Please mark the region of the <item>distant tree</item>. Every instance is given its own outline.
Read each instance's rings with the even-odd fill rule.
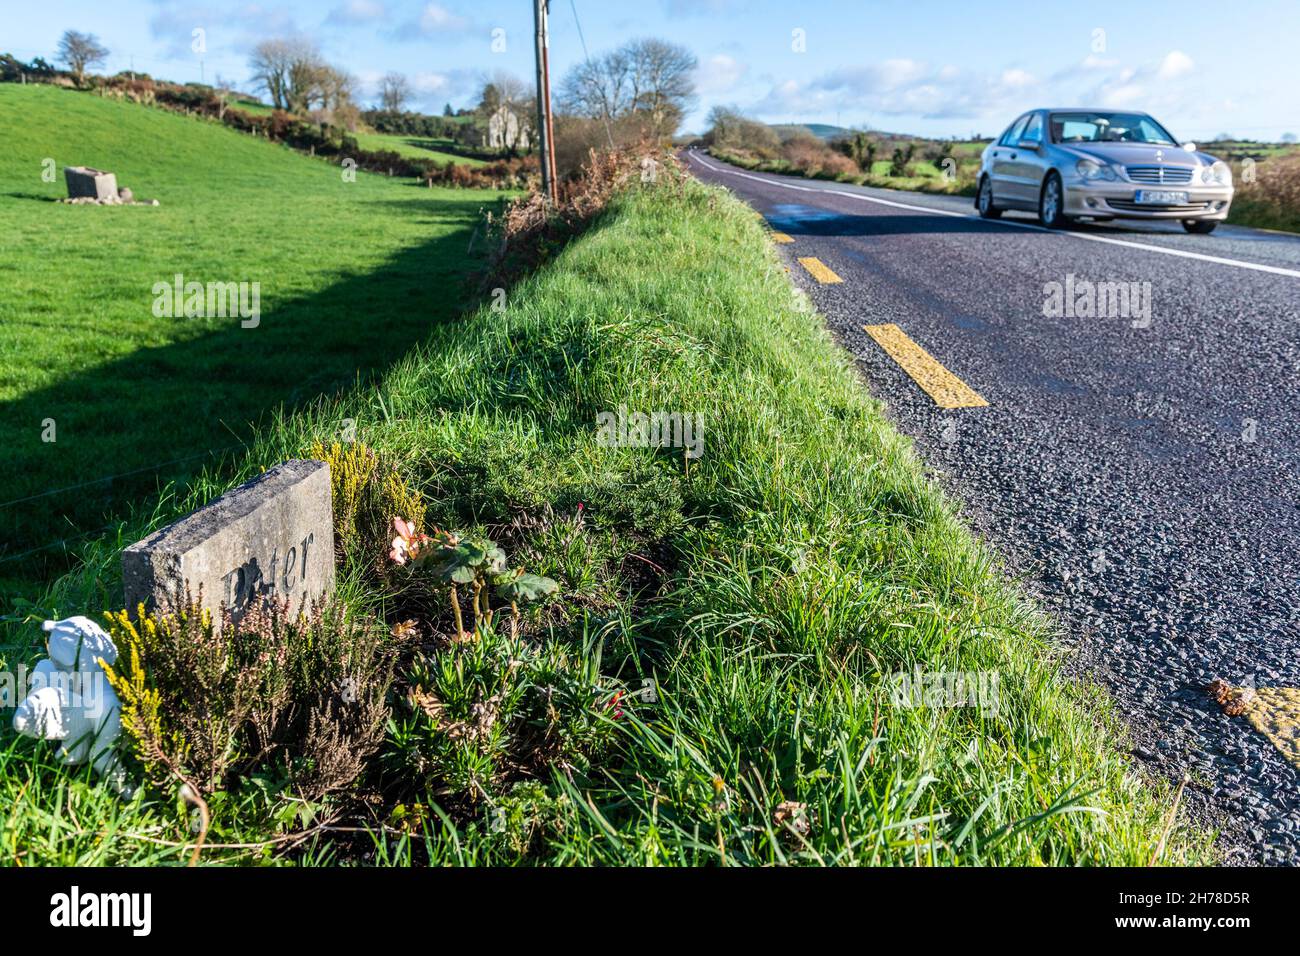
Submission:
[[[744,115],[737,106],[718,106],[711,110],[708,119],[710,128],[704,137],[705,144],[728,148],[738,148],[765,154],[773,153],[780,145],[780,140],[775,130],[766,124]]]
[[[874,140],[864,130],[859,130],[836,141],[833,145],[843,154],[851,158],[861,171],[869,173],[874,162],[877,146]]]
[[[953,144],[951,140],[944,140],[937,148],[931,158],[931,160],[936,169],[943,171],[945,167],[945,161],[952,159]]]
[[[380,83],[380,99],[381,109],[393,112],[402,112],[405,105],[409,100],[412,92],[410,84],[405,75],[398,72],[389,72],[382,79]]]
[[[501,98],[500,93],[494,83],[488,82],[481,88],[477,112],[486,118],[496,111],[501,106]]]
[[[1293,144],[1297,142],[1297,134],[1292,132],[1288,132],[1281,135],[1281,142],[1289,144]]]
[[[233,84],[218,73],[215,78],[214,87],[219,101],[218,112],[218,119],[223,121],[227,106],[228,101],[233,89]]]
[[[505,148],[513,153],[528,140],[535,125],[535,103],[529,85],[515,75],[505,71],[497,71],[483,84],[476,113],[480,123],[487,124],[502,107],[514,115],[514,125],[507,120],[506,131],[513,130],[514,136],[507,135],[507,140],[504,144]]]
[[[661,136],[672,135],[695,98],[694,72],[698,64],[695,56],[684,47],[658,39],[648,38],[633,40],[597,59],[582,62],[571,70],[560,85],[558,101],[562,110],[574,115],[603,120],[607,125],[633,113],[644,117],[651,132]]]
[[[448,101],[444,107],[442,115],[448,118],[455,116],[454,111],[452,105]]]
[[[58,58],[69,66],[78,84],[82,84],[87,67],[102,65],[109,54],[109,50],[101,45],[96,36],[68,29],[63,35],[59,43]]]
[[[912,160],[915,149],[915,143],[908,142],[905,146],[895,147],[891,160],[891,165],[887,175],[893,177],[905,177],[908,173],[908,167]]]
[[[266,90],[275,108],[302,114],[309,110],[313,102],[320,99],[326,66],[315,46],[308,41],[299,39],[270,39],[257,44],[249,61],[253,79],[258,89]]]
[[[345,70],[327,65],[321,65],[318,69],[314,94],[319,107],[319,113],[314,115],[318,120],[353,130],[357,127],[360,117],[360,111],[355,102],[357,80]]]

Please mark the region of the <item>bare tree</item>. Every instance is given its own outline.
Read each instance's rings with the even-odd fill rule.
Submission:
[[[630,62],[620,49],[595,60],[588,60],[572,68],[560,85],[557,100],[560,108],[564,113],[609,121],[629,110],[632,104],[630,92]]]
[[[218,111],[218,119],[223,121],[229,98],[233,90],[233,84],[220,73],[217,73],[214,83],[214,88],[218,97],[219,104]]]
[[[357,82],[356,78],[345,70],[327,65],[319,67],[316,94],[320,112],[314,115],[316,119],[352,130],[356,129],[360,116],[360,110],[356,104]]]
[[[641,114],[654,135],[671,135],[694,100],[694,72],[698,60],[686,48],[657,39],[637,39],[597,59],[579,64],[567,74],[559,89],[558,99],[561,109],[574,115],[603,120],[606,124],[631,114]]]
[[[531,86],[514,74],[499,70],[493,73],[490,80],[490,85],[496,88],[499,99],[500,105],[517,112],[523,109],[531,102],[533,91]]]
[[[380,103],[383,110],[394,112],[401,112],[412,94],[411,86],[406,76],[398,72],[389,72],[382,79],[380,83]]]
[[[631,74],[633,109],[649,115],[653,129],[661,135],[670,135],[677,127],[694,98],[695,87],[693,75],[699,61],[687,48],[660,40],[651,38],[633,41],[624,48],[631,63]]]
[[[86,69],[93,66],[102,65],[109,53],[108,49],[101,45],[96,36],[68,29],[63,35],[59,43],[58,58],[68,64],[79,84],[83,81]]]
[[[267,92],[276,108],[295,113],[306,113],[321,96],[322,78],[327,68],[315,46],[308,41],[299,39],[273,39],[259,43],[250,58],[250,66],[257,88]]]

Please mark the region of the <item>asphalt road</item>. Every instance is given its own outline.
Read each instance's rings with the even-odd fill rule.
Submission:
[[[1185,796],[1194,812],[1221,826],[1227,863],[1300,864],[1300,772],[1243,718],[1223,715],[1203,689],[1217,676],[1237,685],[1300,686],[1300,238],[1222,225],[1213,236],[1188,236],[1178,224],[1109,224],[1048,232],[1026,214],[1007,213],[1001,223],[979,220],[969,200],[746,172],[690,151],[684,159],[697,177],[730,188],[794,241],[779,247],[797,284],[807,292],[901,430],[913,437],[924,461],[961,504],[966,517],[1062,623],[1071,669],[1108,687],[1134,730],[1134,758],[1173,781],[1192,776]],[[941,408],[862,328],[892,322],[988,402],[988,407]],[[1105,317],[1053,314],[1050,283],[1138,283],[1137,315]],[[843,282],[823,285],[797,260],[815,256]],[[1140,307],[1149,291],[1149,319]]]

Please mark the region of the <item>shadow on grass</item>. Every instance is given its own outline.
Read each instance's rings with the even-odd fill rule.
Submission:
[[[29,596],[69,566],[71,553],[86,539],[173,483],[183,487],[200,473],[236,459],[257,426],[278,408],[291,409],[357,384],[372,381],[438,324],[454,319],[475,297],[469,275],[479,260],[466,254],[470,233],[485,202],[475,199],[436,205],[439,224],[460,223],[451,232],[402,251],[373,272],[343,277],[323,291],[264,310],[257,328],[242,328],[239,318],[207,320],[217,327],[183,340],[136,351],[0,405],[0,422],[12,437],[0,464],[0,613],[18,596]],[[55,442],[43,441],[49,419],[54,421]]]

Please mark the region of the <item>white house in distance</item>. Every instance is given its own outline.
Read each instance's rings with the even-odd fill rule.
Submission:
[[[491,149],[513,149],[519,151],[527,151],[531,146],[531,124],[527,116],[511,109],[503,103],[489,116],[486,127],[479,130],[481,145]]]

